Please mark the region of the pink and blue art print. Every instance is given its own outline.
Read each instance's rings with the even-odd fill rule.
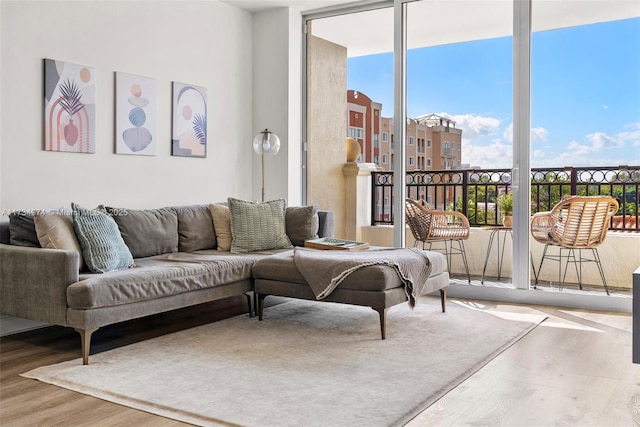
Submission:
[[[174,82],[173,81],[172,113],[173,111],[172,130],[172,156],[195,157],[206,158],[207,146],[207,92],[206,88]]]
[[[157,86],[156,79],[119,72],[116,72],[115,77],[116,97],[115,101],[116,109],[116,117],[115,150],[117,154],[143,155],[153,156],[157,154]]]
[[[85,153],[95,153],[96,145],[96,75],[95,68],[44,58],[44,149],[49,151]]]

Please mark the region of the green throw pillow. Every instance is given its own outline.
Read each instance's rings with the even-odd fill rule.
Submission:
[[[236,253],[251,252],[265,250],[292,248],[292,244],[286,234],[285,221],[286,201],[281,199],[260,203],[250,202],[229,198],[228,202],[230,213],[230,220],[232,239],[230,251]]]
[[[84,260],[90,271],[96,273],[102,273],[129,268],[134,266],[133,258],[121,235],[115,220],[106,213],[99,210],[89,210],[72,203],[74,228],[81,247]]]

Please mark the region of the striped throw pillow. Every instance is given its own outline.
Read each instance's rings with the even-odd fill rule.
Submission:
[[[129,268],[134,266],[133,258],[121,235],[115,220],[107,214],[99,210],[89,210],[72,203],[74,228],[81,247],[83,258],[90,271],[96,273],[102,273]]]

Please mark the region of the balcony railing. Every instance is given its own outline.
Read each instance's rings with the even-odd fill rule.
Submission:
[[[550,210],[564,197],[571,195],[610,195],[617,199],[620,204],[620,209],[612,220],[610,230],[640,232],[639,192],[640,188],[640,166],[626,166],[610,167],[593,167],[537,168],[531,171],[531,213]],[[511,192],[511,169],[457,169],[455,170],[421,171],[408,172],[406,177],[407,197],[426,200],[431,207],[438,209],[453,210],[461,212],[467,216],[472,226],[496,226],[501,224],[500,212],[495,202],[499,195]],[[372,225],[385,224],[393,224],[393,177],[394,171],[372,172]]]

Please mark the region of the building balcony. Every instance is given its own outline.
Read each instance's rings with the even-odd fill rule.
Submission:
[[[499,226],[495,204],[474,203],[475,212],[466,211],[472,225],[470,237],[465,243],[471,282],[467,282],[466,272],[460,257],[452,257],[450,267],[451,275],[450,294],[454,296],[501,301],[532,303],[631,312],[632,279],[633,273],[640,265],[640,233],[637,228],[640,224],[631,223],[635,216],[626,215],[625,223],[616,222],[615,227],[621,231],[609,230],[605,242],[598,248],[610,294],[606,295],[597,267],[594,263],[583,263],[582,268],[583,289],[579,289],[575,272],[570,265],[561,290],[558,283],[558,262],[545,262],[539,277],[538,286],[534,288],[534,274],[529,263],[531,283],[524,284],[511,284],[512,270],[512,238],[501,232],[497,237],[500,241],[500,252],[504,254],[499,272],[498,249],[496,243],[487,257],[491,233]],[[376,191],[381,191],[375,180],[379,178],[388,186],[393,186],[392,172],[377,172],[374,165],[352,164],[351,168],[357,169],[358,173],[344,171],[347,178],[347,211],[346,238],[365,242],[378,246],[394,246],[394,234],[392,205],[393,195],[386,187],[386,193],[376,195]],[[463,171],[458,170],[452,173],[440,171],[414,172],[412,178],[407,180],[407,193],[409,197],[431,200],[434,207],[460,210],[461,191]],[[543,187],[532,189],[533,196],[538,203],[534,211],[550,210],[546,205],[554,205],[553,199],[545,200],[542,193],[563,195],[571,186],[569,181],[558,192],[546,182]],[[544,246],[530,238],[530,257],[537,271]],[[498,185],[495,195],[504,192],[511,187],[503,172],[497,172],[497,183],[489,184],[486,179],[480,185],[485,186]],[[406,247],[412,247],[414,242],[411,232],[406,228]],[[607,191],[613,188],[610,183],[598,187]],[[580,192],[580,186],[573,185],[573,190]],[[478,194],[478,189],[474,187],[471,193]],[[465,206],[469,206],[469,200],[465,199]],[[534,171],[539,177],[542,171]],[[470,175],[477,177],[478,171]],[[631,175],[638,176],[634,170]],[[465,193],[470,194],[467,186]],[[594,185],[591,179],[589,185]]]
[[[492,231],[492,227],[472,227],[469,239],[465,241],[465,246],[472,286],[491,286],[505,288],[511,287],[512,267],[511,253],[512,249],[512,238],[501,235],[495,237],[500,240],[500,252],[503,256],[501,265],[500,278],[498,278],[498,248],[495,241],[487,259],[490,236]],[[632,274],[640,265],[640,233],[631,233],[609,232],[605,241],[599,248],[599,253],[611,295],[631,297],[632,287]],[[565,284],[561,290],[558,281],[558,264],[551,262],[545,262],[540,275],[537,288],[542,291],[563,292],[574,293],[580,291],[574,269],[570,266],[565,279]],[[361,239],[372,245],[385,246],[394,246],[393,225],[362,225],[361,230]],[[590,263],[583,265],[583,292],[600,295],[606,295],[597,267]],[[450,266],[452,280],[460,284],[467,284],[466,272],[460,257],[453,257]],[[537,271],[544,246],[537,242],[531,240],[531,257]],[[406,232],[406,246],[411,248],[415,242],[408,226]],[[531,289],[534,285],[534,275],[531,269]],[[487,261],[483,284],[481,283],[485,266],[485,258]],[[434,249],[439,248],[434,244]]]

